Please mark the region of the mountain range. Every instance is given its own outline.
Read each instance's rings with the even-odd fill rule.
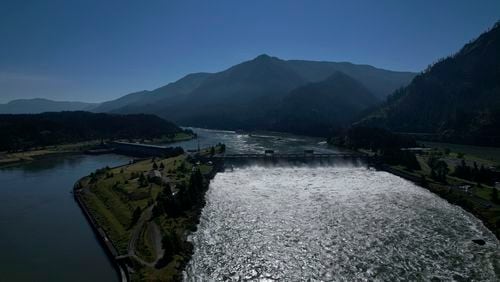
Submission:
[[[381,69],[366,65],[361,65],[344,62],[325,62],[298,60],[284,60],[264,54],[216,73],[194,73],[152,91],[139,91],[99,104],[91,104],[68,102],[52,102],[40,99],[14,101],[5,105],[0,105],[0,113],[34,113],[50,111],[79,110],[125,114],[141,113],[154,114],[182,125],[221,129],[272,130],[318,135],[328,135],[340,128],[349,125],[360,112],[379,103],[397,89],[408,84],[416,74],[409,72],[398,72]]]
[[[397,72],[380,69],[370,66],[347,63],[306,61],[302,60],[284,60],[266,55],[261,55],[250,60],[216,73],[196,73],[188,75],[177,81],[152,91],[136,92],[102,104],[92,110],[99,112],[128,113],[151,113],[184,125],[213,128],[230,129],[247,129],[276,130],[306,133],[317,135],[332,131],[335,127],[347,125],[361,111],[382,101],[395,90],[408,84],[416,74],[409,72]],[[304,121],[300,128],[295,128],[291,122],[297,120],[296,105],[308,100],[310,95],[315,104],[322,106],[309,110],[319,112],[308,116],[314,123],[308,126]],[[336,109],[344,108],[348,110],[330,117],[328,122],[319,122],[320,117],[328,116],[333,111],[324,106],[329,105]],[[336,88],[334,80],[341,82],[349,81],[351,85],[341,84]],[[327,93],[325,98],[328,103],[321,103],[322,94]],[[317,93],[308,94],[307,89],[314,89]],[[352,108],[352,100],[358,100]],[[327,130],[318,127],[328,125]],[[335,97],[334,102],[330,97]]]
[[[154,90],[135,92],[114,100],[98,104],[71,102],[55,102],[42,99],[18,100],[0,106],[0,112],[17,113],[70,110],[82,110],[125,114],[138,113],[154,114],[182,125],[226,129],[267,130],[285,131],[295,133],[330,136],[353,124],[372,127],[379,127],[441,141],[487,145],[500,145],[500,26],[498,22],[489,30],[467,44],[455,54],[438,61],[419,74],[384,70],[370,66],[341,62],[324,62],[297,60],[284,60],[266,55],[262,55],[217,73],[194,73]]]

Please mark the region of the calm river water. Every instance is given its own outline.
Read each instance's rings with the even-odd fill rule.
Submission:
[[[237,167],[234,171],[217,174],[207,194],[207,205],[204,209],[199,229],[191,238],[195,246],[195,254],[185,273],[186,280],[204,281],[217,279],[266,280],[299,280],[303,279],[346,280],[379,279],[383,280],[440,278],[451,279],[474,278],[478,280],[496,280],[494,268],[498,266],[497,241],[476,218],[421,188],[390,174],[345,165],[316,167],[262,166]],[[98,168],[126,163],[130,158],[114,155],[96,156],[67,156],[50,158],[7,168],[0,168],[0,223],[2,227],[0,234],[0,281],[117,281],[117,275],[72,196],[70,192],[75,181]],[[305,149],[312,149],[318,152],[337,152],[319,139],[278,134],[237,134],[233,132],[195,129],[200,139],[177,143],[188,150],[224,142],[229,153],[247,152],[256,154],[270,148],[280,152],[301,152]],[[477,246],[469,240],[482,237],[488,243],[484,246]]]
[[[22,165],[0,169],[0,251],[0,281],[118,281],[117,273],[108,259],[83,214],[70,193],[75,182],[80,178],[99,168],[127,163],[129,158],[115,155],[85,156],[80,155],[49,158]]]

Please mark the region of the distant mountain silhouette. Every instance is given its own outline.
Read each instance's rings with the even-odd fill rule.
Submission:
[[[5,104],[0,104],[0,113],[5,114],[39,113],[46,112],[71,111],[91,110],[91,109],[95,108],[98,104],[91,103],[75,102],[55,101],[46,99],[38,98],[32,99],[20,99],[11,101]]]
[[[114,100],[103,103],[93,110],[97,112],[133,112],[137,113],[146,112],[153,112],[174,101],[182,101],[186,94],[190,93],[200,85],[210,74],[206,73],[196,73],[192,74],[189,74],[175,82],[166,85],[151,91],[142,91],[129,94]]]
[[[341,71],[348,75],[376,97],[384,98],[398,88],[407,84],[415,74],[406,72],[396,72],[379,69],[370,66],[345,63],[302,61],[292,60],[288,61],[266,55],[261,55],[252,60],[241,63],[221,72],[211,74],[203,73],[189,75],[176,82],[155,90],[130,94],[116,100],[104,103],[94,110],[118,113],[152,113],[184,125],[231,129],[269,129],[285,123],[283,118],[276,115],[283,115],[283,106],[282,102],[292,90],[311,83],[320,82]],[[351,117],[350,113],[348,117],[340,117],[339,124]],[[315,99],[321,100],[320,96]]]
[[[280,107],[277,122],[273,126],[273,130],[290,131],[308,135],[333,134],[338,129],[349,125],[360,112],[370,107],[377,105],[379,101],[370,91],[359,82],[344,73],[337,72],[321,82],[311,83],[300,87],[290,92],[283,100]]]
[[[286,62],[306,80],[312,82],[318,82],[325,79],[332,74],[336,72],[340,72],[344,73],[360,82],[379,99],[383,100],[396,89],[408,84],[413,79],[416,74],[411,72],[399,72],[379,69],[369,65],[361,65],[344,62],[331,62],[296,60],[290,60]]]
[[[482,34],[475,40],[465,45],[459,52],[452,56],[441,60],[416,77],[408,86],[396,92],[388,99],[386,104],[357,124],[383,127],[400,132],[433,134],[439,140],[479,144],[500,145],[500,26],[498,22],[492,29]]]

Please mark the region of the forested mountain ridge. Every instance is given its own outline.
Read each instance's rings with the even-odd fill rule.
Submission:
[[[139,114],[135,115],[121,115],[98,113],[93,113],[77,111],[78,112],[50,112],[39,114],[0,114],[0,132],[2,132],[2,138],[0,138],[0,151],[26,149],[34,147],[101,139],[116,139],[155,138],[183,131],[183,130],[174,124],[152,115]]]
[[[394,131],[427,134],[443,141],[489,145],[500,145],[500,25],[498,22],[494,27],[466,45],[455,55],[442,59],[414,78],[408,86],[397,91],[389,97],[385,105],[358,123],[364,125],[388,128]]]
[[[295,89],[288,94],[283,100],[279,109],[278,120],[273,126],[272,130],[289,131],[309,135],[331,135],[341,128],[348,126],[361,111],[378,104],[379,100],[367,89],[361,83],[349,76],[340,72],[336,72],[325,80],[318,82],[308,84]]]

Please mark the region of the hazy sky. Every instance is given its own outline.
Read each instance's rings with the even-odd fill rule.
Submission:
[[[437,59],[455,52],[465,43],[476,37],[500,19],[500,0],[462,1],[455,0],[375,1],[195,1],[124,1],[83,0],[39,1],[0,0],[0,102],[21,98],[42,97],[59,100],[104,101],[138,90],[153,89],[193,72],[203,71],[214,72],[264,53],[286,59],[300,59],[340,61],[368,64],[387,69],[419,71]]]

